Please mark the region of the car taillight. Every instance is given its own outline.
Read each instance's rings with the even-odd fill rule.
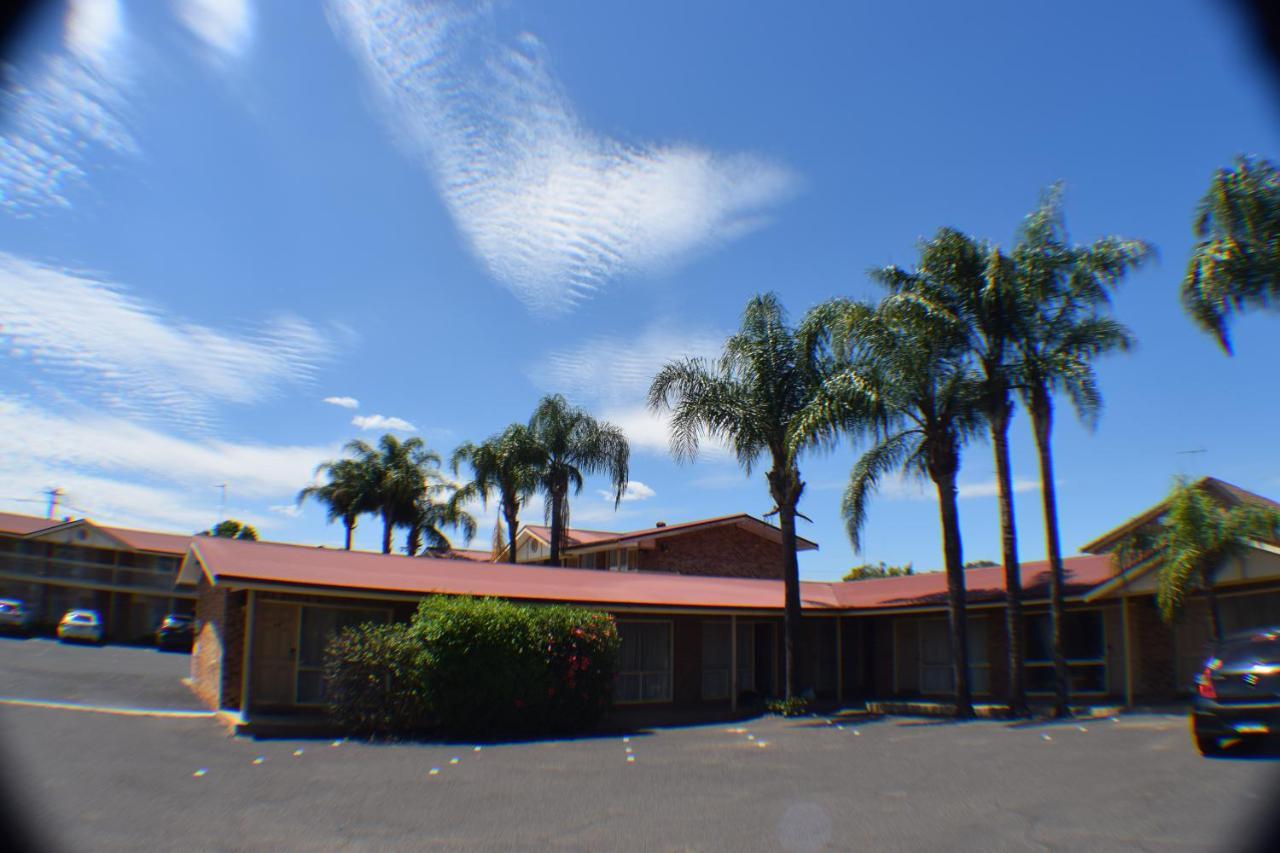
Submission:
[[[1198,693],[1200,697],[1213,700],[1217,699],[1216,692],[1212,682],[1213,669],[1206,667],[1197,679]]]

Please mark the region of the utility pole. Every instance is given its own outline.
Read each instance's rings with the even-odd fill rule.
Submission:
[[[49,498],[49,502],[47,510],[47,518],[53,519],[54,517],[58,502],[64,493],[61,488],[55,487],[46,490],[45,493]]]
[[[219,508],[219,516],[216,523],[219,523],[226,519],[226,506],[227,484],[223,483],[224,484],[215,484],[214,488],[218,488],[221,490],[221,494]]]

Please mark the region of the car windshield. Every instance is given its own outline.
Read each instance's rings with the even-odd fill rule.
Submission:
[[[1226,638],[1215,650],[1211,657],[1221,660],[1223,665],[1230,667],[1239,664],[1262,663],[1280,663],[1280,630],[1269,629],[1245,635]]]

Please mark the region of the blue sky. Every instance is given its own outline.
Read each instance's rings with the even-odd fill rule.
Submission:
[[[1190,215],[1212,172],[1238,153],[1273,153],[1277,111],[1236,21],[1212,3],[939,4],[541,3],[264,3],[251,0],[83,1],[52,7],[20,47],[0,131],[0,510],[43,513],[43,489],[62,487],[68,511],[115,523],[193,531],[225,513],[256,523],[267,538],[337,545],[342,532],[292,497],[348,437],[375,439],[388,424],[444,453],[527,417],[540,395],[554,390],[625,427],[632,441],[632,490],[617,512],[593,481],[572,506],[578,525],[619,530],[771,506],[760,474],[749,480],[713,448],[692,466],[671,462],[662,426],[641,405],[649,376],[668,358],[716,351],[750,294],[774,289],[796,317],[828,296],[874,297],[866,268],[914,261],[916,241],[946,224],[1007,245],[1044,185],[1065,181],[1068,224],[1079,241],[1111,233],[1151,240],[1161,260],[1127,281],[1114,309],[1139,338],[1138,352],[1099,365],[1107,408],[1093,433],[1060,411],[1056,444],[1063,540],[1070,550],[1155,502],[1176,473],[1210,473],[1268,495],[1280,494],[1272,424],[1280,412],[1271,390],[1280,349],[1274,317],[1249,317],[1236,326],[1238,356],[1229,360],[1180,313],[1176,290],[1191,242]],[[873,504],[864,554],[851,552],[837,510],[855,446],[804,461],[803,534],[822,543],[800,563],[806,578],[833,578],[861,560],[941,564],[936,507],[925,484],[889,482]],[[961,510],[966,558],[999,558],[989,447],[978,443],[964,457]],[[1043,556],[1035,461],[1024,415],[1013,424],[1020,544],[1025,559]],[[374,548],[379,525],[365,521],[356,543]]]

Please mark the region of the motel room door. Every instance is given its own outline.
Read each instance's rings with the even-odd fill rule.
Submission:
[[[253,641],[253,679],[250,697],[253,705],[294,705],[299,628],[299,607],[268,602],[258,602]]]

